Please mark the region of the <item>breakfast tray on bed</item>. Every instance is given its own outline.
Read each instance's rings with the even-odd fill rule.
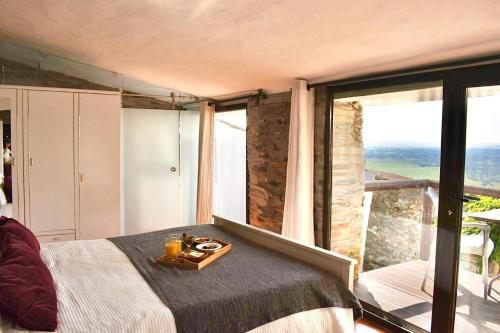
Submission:
[[[192,261],[186,258],[178,256],[174,258],[167,257],[166,255],[162,255],[155,258],[156,263],[161,265],[170,266],[176,266],[182,268],[197,270],[202,269],[213,262],[217,260],[231,250],[231,244],[220,240],[214,240],[212,241],[222,245],[222,248],[213,253],[207,252],[203,259],[198,262]]]

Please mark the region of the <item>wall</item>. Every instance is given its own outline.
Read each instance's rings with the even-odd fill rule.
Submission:
[[[364,258],[363,271],[367,271],[404,262],[419,259],[422,212],[422,189],[406,189],[404,190],[379,191],[373,192],[373,199],[371,205],[369,218],[365,253]],[[376,179],[382,179],[380,176]]]
[[[40,69],[15,62],[6,59],[0,58],[0,66],[3,70],[2,80],[1,84],[11,85],[32,86],[55,87],[64,88],[95,90],[106,90],[117,91],[116,88],[110,87],[92,82],[87,80],[67,75],[53,71]],[[173,109],[171,103],[150,97],[138,96],[122,96],[122,108],[129,108],[156,109]],[[133,92],[127,91],[123,92],[133,94]]]
[[[250,99],[247,108],[247,151],[249,178],[249,220],[250,224],[275,232],[281,233],[285,195],[289,129],[291,92],[268,95],[267,98]]]
[[[249,174],[249,219],[251,224],[276,232],[281,233],[286,183],[286,173],[288,149],[289,121],[291,98],[291,92],[267,95],[267,98],[261,98],[258,105],[256,99],[248,102],[247,133],[247,150]],[[316,88],[315,93],[314,173],[314,216],[315,242],[317,246],[323,246],[323,199],[324,159],[324,132],[326,101],[326,88]]]

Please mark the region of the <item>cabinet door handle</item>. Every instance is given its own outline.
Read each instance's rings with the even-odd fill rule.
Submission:
[[[84,175],[82,172],[80,175],[80,182],[83,182],[84,180]]]
[[[29,161],[29,165],[32,166],[33,166],[33,158],[30,157]]]

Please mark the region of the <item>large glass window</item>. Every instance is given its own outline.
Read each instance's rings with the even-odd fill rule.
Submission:
[[[247,184],[246,175],[247,170],[246,165],[246,110],[238,110],[234,111],[218,112],[215,115],[215,161],[214,194],[215,198],[214,203],[214,211],[216,215],[241,223],[246,223]]]

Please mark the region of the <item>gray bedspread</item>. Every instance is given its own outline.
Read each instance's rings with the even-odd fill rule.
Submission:
[[[200,225],[108,239],[128,256],[132,263],[160,298],[174,314],[177,332],[244,332],[278,319],[298,312],[327,307],[353,308],[355,320],[361,316],[361,307],[355,296],[336,278],[329,273],[294,259],[245,240],[214,225]],[[232,243],[232,250],[218,260],[199,271],[156,265],[151,258],[163,254],[163,240],[168,234],[185,232],[198,236],[206,236]]]

